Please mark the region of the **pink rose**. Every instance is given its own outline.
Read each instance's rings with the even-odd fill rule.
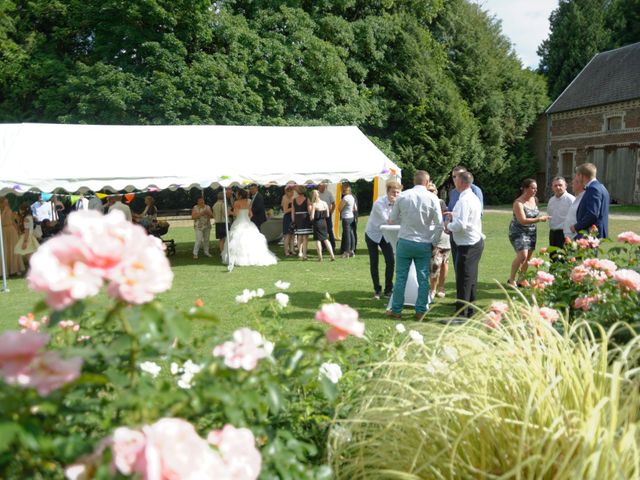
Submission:
[[[538,309],[538,312],[543,319],[547,321],[551,324],[555,323],[560,317],[560,315],[558,311],[552,308],[546,307],[542,307]]]
[[[598,238],[590,237],[586,237],[578,239],[577,238],[576,242],[580,248],[586,249],[591,248],[598,248],[600,241]]]
[[[528,261],[528,265],[533,267],[537,268],[543,265],[544,265],[544,260],[539,258],[532,258],[532,259]]]
[[[333,327],[325,334],[331,343],[338,340],[343,340],[350,334],[360,338],[364,336],[365,324],[358,320],[358,312],[347,305],[335,303],[331,304],[325,304],[315,315],[315,319],[325,323]]]
[[[575,299],[574,304],[574,308],[578,309],[582,309],[583,311],[587,311],[589,310],[592,303],[597,303],[599,299],[597,296],[589,297],[590,296],[587,296],[583,297],[579,297]]]
[[[626,269],[622,269],[614,272],[613,278],[621,288],[625,289],[629,291],[640,292],[640,274],[632,270]]]
[[[0,375],[5,376],[13,376],[26,369],[39,352],[49,341],[49,335],[30,331],[22,333],[15,331],[8,331],[0,334]]]
[[[28,367],[13,377],[6,377],[7,383],[20,385],[24,387],[28,387],[35,388],[41,396],[45,396],[78,378],[80,374],[83,361],[80,357],[76,357],[68,359],[62,359],[57,352],[50,351],[36,355]]]
[[[171,288],[173,275],[169,262],[164,252],[164,246],[158,238],[146,235],[143,230],[138,233],[135,244],[129,245],[130,249],[117,266],[112,269],[109,277],[111,281],[108,288],[109,295],[127,302],[137,304],[147,303],[153,299],[155,295]]]
[[[618,235],[617,240],[621,242],[628,243],[632,245],[640,245],[640,235],[637,234],[631,231],[627,231],[622,233]]]
[[[171,287],[173,276],[169,263],[164,253],[164,246],[160,240],[147,234],[141,227],[126,221],[122,213],[116,210],[105,216],[95,211],[83,211],[70,214],[66,232],[48,241],[33,255],[28,279],[30,287],[47,295],[47,303],[56,310],[60,310],[80,300],[97,294],[105,280],[109,282],[108,293],[118,299],[137,304],[149,302],[157,294],[167,290]]]
[[[591,269],[603,271],[608,277],[611,277],[618,267],[615,263],[610,260],[604,259],[591,258],[584,260],[583,265]]]
[[[56,310],[60,310],[80,300],[97,294],[102,286],[101,272],[93,269],[86,262],[86,248],[80,239],[67,235],[59,235],[42,244],[33,255],[30,261],[30,268],[27,278],[30,288],[36,291],[45,293],[50,307]]]
[[[241,368],[248,371],[253,370],[257,365],[258,360],[265,358],[272,352],[273,345],[265,340],[259,332],[246,328],[237,329],[233,334],[233,341],[228,341],[215,347],[213,351],[213,356],[220,357],[224,357],[224,362],[228,367],[236,369]]]
[[[143,432],[146,438],[145,452],[146,470],[143,477],[148,480],[182,480],[189,479],[193,480],[204,479],[231,479],[225,464],[217,453],[212,450],[207,441],[199,436],[192,425],[186,421],[178,418],[163,418],[152,425],[143,427]]]
[[[485,324],[488,328],[495,329],[500,325],[502,319],[502,315],[499,313],[495,311],[491,311],[487,313],[487,319],[485,320]]]
[[[34,317],[33,313],[29,312],[26,316],[21,316],[18,321],[19,325],[24,328],[22,328],[21,333],[23,333],[29,330],[35,332],[39,332],[42,323],[46,324],[44,316],[41,321],[36,321]]]
[[[144,473],[146,470],[146,464],[144,452],[146,444],[146,439],[143,433],[137,430],[133,430],[126,427],[119,427],[114,431],[112,439],[113,457],[113,461],[116,468],[119,472],[125,475],[130,475],[133,473]]]
[[[588,270],[585,266],[581,265],[578,265],[572,269],[570,276],[571,281],[579,284],[583,282],[585,278],[588,274]]]
[[[548,249],[545,247],[540,249],[540,253],[543,254],[547,253]]]
[[[235,480],[253,480],[257,479],[261,470],[261,457],[260,453],[255,446],[255,438],[252,432],[246,428],[236,428],[228,423],[222,430],[215,430],[209,433],[207,438],[209,442],[217,447],[231,477]]]
[[[509,307],[507,303],[498,301],[495,301],[491,303],[490,308],[491,311],[499,314],[502,315],[508,311]]]
[[[554,275],[543,271],[538,271],[535,278],[532,282],[532,288],[543,289],[547,286],[552,285],[555,279]]]

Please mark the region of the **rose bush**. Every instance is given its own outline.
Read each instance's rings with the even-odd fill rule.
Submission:
[[[596,322],[606,327],[618,322],[626,322],[636,329],[640,326],[640,276],[638,272],[640,256],[640,236],[632,232],[625,232],[617,236],[615,243],[608,240],[600,241],[594,237],[590,236],[574,241],[567,240],[563,249],[550,248],[541,250],[539,256],[532,258],[529,264],[532,268],[521,285],[521,291],[538,305],[550,307],[568,312],[569,319],[573,321],[580,319]],[[616,339],[624,342],[625,337],[619,333]]]
[[[188,312],[162,306],[153,296],[171,287],[172,274],[161,245],[116,213],[102,216],[91,213],[72,213],[65,233],[46,242],[34,256],[28,278],[30,286],[47,297],[16,324],[23,330],[0,334],[0,478],[106,478],[135,475],[150,479],[205,478],[329,478],[330,470],[325,464],[324,447],[338,392],[361,374],[357,366],[372,362],[385,351],[364,342],[357,352],[338,341],[349,335],[364,337],[364,326],[354,309],[331,302],[317,313],[322,322],[297,336],[285,329],[278,315],[290,301],[287,295],[276,290],[290,287],[282,280],[270,289],[245,290],[237,299],[242,303],[265,303],[260,315],[259,332],[242,327],[229,338],[216,333],[217,318],[199,299]],[[192,334],[192,327],[205,322],[210,333],[206,338]],[[107,306],[93,298],[103,289],[113,299]]]

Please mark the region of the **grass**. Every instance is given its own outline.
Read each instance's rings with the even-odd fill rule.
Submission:
[[[369,262],[364,239],[365,218],[360,218],[358,248],[356,258],[318,263],[313,249],[308,262],[284,257],[282,247],[272,247],[281,260],[275,267],[239,267],[229,274],[217,257],[192,260],[193,228],[172,228],[167,236],[177,241],[177,255],[171,258],[175,278],[172,290],[160,296],[160,300],[167,305],[188,309],[198,297],[220,317],[222,330],[230,332],[241,326],[252,325],[259,321],[259,311],[264,305],[260,300],[251,302],[247,305],[237,305],[234,298],[245,289],[264,288],[271,299],[276,291],[274,284],[278,279],[292,283],[287,293],[290,297],[290,305],[282,314],[283,321],[288,323],[291,329],[298,330],[308,325],[327,291],[337,302],[348,304],[357,309],[371,331],[381,331],[393,323],[384,316],[385,302],[371,299],[373,292],[369,272]],[[507,237],[510,213],[486,213],[483,220],[484,228],[487,238],[481,263],[478,290],[478,304],[485,307],[493,299],[501,297],[503,293],[496,281],[505,283],[514,254]],[[29,290],[23,278],[10,278],[8,282],[9,293],[0,293],[0,331],[17,328],[17,318],[28,312],[41,297]],[[437,301],[426,317],[427,321],[450,317],[454,312],[455,289],[453,272],[451,268],[446,287],[447,297]],[[622,231],[638,229],[637,220],[611,220],[610,225],[612,239]],[[546,246],[547,229],[543,226],[539,230],[539,247]],[[206,326],[198,326],[195,333],[207,335]],[[410,310],[405,310],[407,319],[413,318]],[[97,301],[106,301],[102,294]],[[384,263],[381,257],[381,276]]]

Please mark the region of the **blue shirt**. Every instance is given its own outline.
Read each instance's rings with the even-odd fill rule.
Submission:
[[[454,187],[449,193],[449,202],[447,206],[449,212],[453,210],[459,198],[460,194]],[[483,195],[482,191],[479,187],[474,184],[471,184],[471,189],[476,196],[477,196],[480,201],[481,206],[481,210],[483,210],[484,203],[483,200]]]

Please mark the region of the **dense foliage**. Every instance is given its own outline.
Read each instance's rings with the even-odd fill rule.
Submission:
[[[522,158],[525,132],[546,104],[545,82],[538,75],[522,67],[496,21],[468,0],[390,1],[338,0],[325,2],[228,0],[219,2],[154,0],[122,2],[111,0],[0,0],[0,45],[0,121],[129,124],[248,124],[277,125],[356,124],[404,169],[408,180],[415,168],[426,168],[441,185],[451,167],[461,162],[477,173],[477,182],[499,184]]]
[[[550,19],[551,35],[539,46],[538,53],[541,57],[540,70],[547,78],[550,97],[555,99],[561,93],[589,61],[597,53],[640,41],[640,0],[560,0],[558,7],[552,13]]]

